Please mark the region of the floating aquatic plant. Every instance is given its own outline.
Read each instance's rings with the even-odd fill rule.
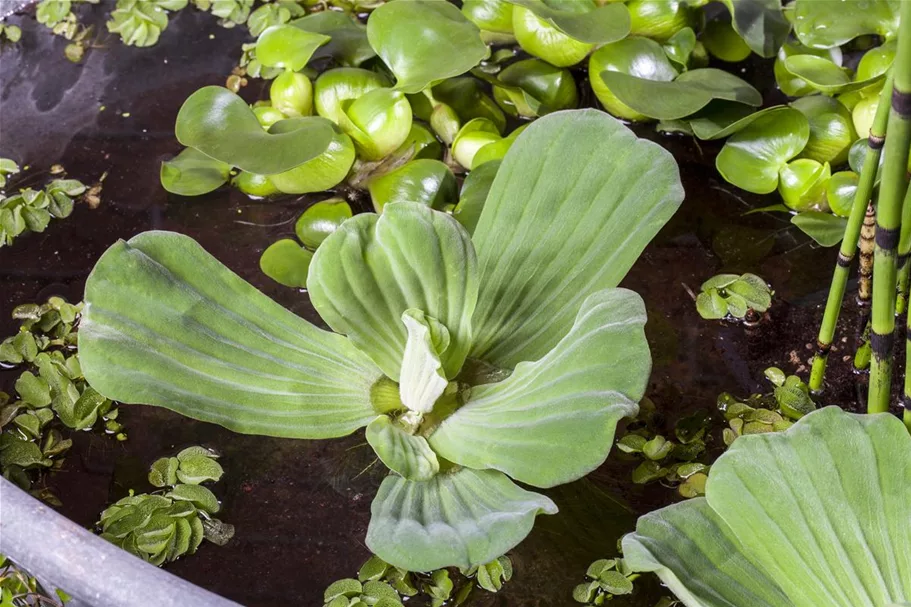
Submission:
[[[873,607],[907,603],[911,597],[911,559],[906,549],[911,540],[911,436],[899,420],[890,415],[853,415],[832,406],[805,416],[785,432],[740,437],[712,466],[704,497],[689,500],[640,517],[636,532],[623,538],[624,561],[634,572],[654,571],[687,607],[740,606],[816,606]]]
[[[517,486],[511,478],[535,487],[549,487],[577,479],[601,464],[610,450],[616,421],[635,412],[650,370],[643,303],[633,292],[614,288],[651,238],[677,208],[683,195],[674,161],[659,146],[635,138],[630,131],[601,112],[587,110],[552,114],[535,122],[517,140],[497,172],[471,237],[451,216],[415,202],[387,203],[382,215],[364,214],[346,221],[321,243],[311,263],[307,285],[313,305],[335,333],[319,330],[267,299],[184,236],[153,231],[114,245],[97,264],[87,284],[87,304],[80,337],[81,357],[90,381],[105,395],[127,402],[156,404],[242,432],[300,438],[328,438],[346,435],[367,425],[367,440],[390,470],[374,502],[366,544],[385,561],[412,570],[481,565],[506,552],[528,534],[537,514],[557,511],[549,498]],[[504,244],[503,234],[519,236]]]

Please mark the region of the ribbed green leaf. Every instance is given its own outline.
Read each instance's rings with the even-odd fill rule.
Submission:
[[[636,415],[650,372],[651,360],[644,332],[646,317],[644,304],[638,295],[625,289],[610,289],[593,294],[583,303],[573,328],[546,356],[534,363],[521,362],[509,378],[499,383],[480,386],[472,390],[469,401],[441,424],[429,439],[431,446],[444,458],[469,467],[497,469],[520,481],[539,487],[550,487],[577,479],[603,463],[612,445],[617,421],[622,417]]]
[[[367,441],[373,448],[379,458],[389,469],[407,479],[414,481],[425,481],[431,479],[439,470],[439,462],[437,457],[428,445],[425,438],[408,434],[402,429],[396,426],[388,416],[383,415],[378,417],[367,426],[366,435]]]
[[[389,378],[398,381],[406,339],[406,330],[401,318],[406,309],[416,308],[443,324],[450,333],[450,345],[440,356],[447,377],[452,377],[461,367],[471,343],[471,317],[475,306],[478,286],[476,257],[467,233],[452,217],[417,203],[394,203],[385,207],[383,215],[361,214],[347,221],[321,244],[311,263],[308,285],[312,303],[327,324],[337,332],[348,335],[354,344],[370,356]]]
[[[618,121],[597,110],[557,112],[536,120],[520,135],[499,168],[473,236],[482,282],[473,323],[475,340],[471,355],[502,367],[514,367],[518,362],[541,358],[568,332],[582,303],[591,293],[617,285],[654,235],[674,213],[684,197],[678,170],[672,156],[656,144],[638,138]]]
[[[831,406],[808,414],[784,433],[743,436],[711,467],[705,502],[691,500],[642,517],[637,533],[624,539],[624,557],[636,568],[655,571],[685,602],[690,594],[700,598],[685,603],[691,606],[742,605],[780,607],[878,607],[911,599],[911,436],[899,420],[890,414],[853,415]],[[779,587],[782,599],[771,595],[761,600],[723,602],[710,597],[731,595],[739,585],[755,591],[755,569]],[[694,522],[697,508],[706,522]],[[752,567],[737,565],[749,559]],[[721,536],[730,541],[719,546]]]
[[[99,260],[86,284],[86,303],[79,332],[80,360],[87,381],[105,396],[122,402],[159,405],[196,419],[217,423],[239,432],[298,438],[327,438],[349,434],[377,416],[370,405],[370,388],[381,375],[377,368],[343,337],[322,331],[273,302],[222,265],[188,237],[168,232],[149,232],[113,245]]]
[[[367,547],[385,561],[393,565],[415,571],[427,571],[447,566],[469,567],[482,565],[509,551],[529,534],[538,513],[553,514],[558,510],[549,498],[520,488],[505,475],[496,471],[464,468],[441,474],[426,482],[414,482],[392,475],[384,480],[372,505],[372,515],[366,539]]]
[[[625,563],[635,571],[657,572],[664,584],[689,607],[784,607],[788,605],[786,596],[780,591],[774,581],[750,563],[737,539],[716,513],[710,508],[704,498],[694,498],[680,504],[646,515],[639,519],[635,533],[625,537],[623,541],[623,554]]]

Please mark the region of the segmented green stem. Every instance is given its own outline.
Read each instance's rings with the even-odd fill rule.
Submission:
[[[817,338],[817,351],[812,364],[809,386],[812,391],[819,392],[822,388],[828,358],[842,306],[849,275],[849,270],[857,249],[862,227],[872,194],[886,133],[889,110],[888,100],[892,93],[892,75],[886,80],[867,140],[868,150],[861,171],[857,188],[838,256],[823,318]]]
[[[893,70],[893,87],[891,108],[887,128],[889,135],[884,148],[885,158],[877,207],[877,225],[874,270],[871,344],[872,348],[871,373],[868,400],[868,413],[886,412],[889,408],[893,357],[897,271],[897,249],[899,245],[903,203],[907,189],[906,173],[911,137],[911,2],[903,2],[901,6],[901,20],[897,52]]]

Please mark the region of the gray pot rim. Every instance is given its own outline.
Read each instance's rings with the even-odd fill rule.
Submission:
[[[0,476],[0,552],[48,586],[65,590],[74,600],[67,607],[179,607],[239,607],[239,605],[143,561],[74,523]]]

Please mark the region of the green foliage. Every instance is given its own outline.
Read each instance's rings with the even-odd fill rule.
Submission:
[[[586,571],[586,578],[590,580],[575,587],[572,594],[575,601],[582,604],[599,606],[612,599],[616,596],[628,595],[633,592],[633,580],[638,576],[627,572],[622,559],[599,559],[591,564]]]
[[[8,180],[8,176],[20,173],[20,167],[16,162],[8,158],[0,158],[0,190],[5,188]]]
[[[162,31],[166,30],[168,23],[168,12],[183,9],[187,4],[188,0],[117,0],[116,9],[110,14],[110,19],[106,24],[108,31],[118,34],[124,44],[131,46],[146,47],[156,44]]]
[[[310,264],[307,286],[312,304],[337,335],[313,327],[255,291],[185,236],[151,232],[114,245],[96,266],[87,284],[88,313],[81,331],[81,356],[90,381],[104,394],[128,401],[151,403],[243,432],[302,438],[340,437],[372,423],[371,441],[388,465],[413,478],[435,475],[420,481],[389,475],[374,501],[366,543],[383,560],[412,570],[483,565],[513,547],[529,533],[537,514],[557,511],[551,499],[517,486],[509,477],[543,488],[578,479],[606,460],[618,419],[635,413],[651,366],[644,334],[645,308],[636,294],[615,287],[647,243],[681,203],[683,189],[669,154],[596,110],[553,113],[536,121],[517,139],[498,170],[472,237],[448,214],[414,202],[389,202],[381,215],[361,214],[346,221],[321,242]],[[555,213],[566,218],[561,230],[548,230]],[[494,571],[485,572],[485,584],[496,587]],[[503,234],[522,235],[516,243],[504,243]],[[609,152],[618,146],[627,151],[622,157]],[[169,356],[149,356],[163,348]]]
[[[324,607],[359,607],[363,606],[400,607],[408,601],[424,600],[431,607],[441,607],[445,605],[456,607],[465,603],[476,585],[495,594],[512,576],[512,564],[508,556],[501,556],[486,564],[462,570],[448,569],[438,569],[427,572],[417,572],[393,566],[374,555],[361,566],[356,579],[348,578],[334,582],[324,592]]]
[[[52,594],[41,586],[37,579],[5,557],[0,554],[0,607],[64,607],[70,599],[66,592],[58,589]]]
[[[743,319],[752,312],[761,314],[767,311],[771,305],[773,292],[765,281],[758,276],[749,273],[744,275],[726,274],[717,275],[704,282],[700,288],[700,292],[696,298],[696,308],[701,317],[705,319],[722,319],[728,317]]]
[[[11,43],[15,43],[20,40],[22,35],[21,28],[15,25],[0,24],[0,42],[4,39]],[[2,188],[2,182],[0,182],[0,188]],[[0,159],[1,161],[6,159]]]
[[[900,420],[889,414],[853,415],[832,406],[808,414],[786,432],[761,434],[740,439],[713,464],[705,497],[673,505],[640,518],[635,533],[623,538],[624,561],[634,572],[654,571],[675,595],[690,604],[710,607],[748,604],[755,607],[832,605],[839,607],[875,606],[906,602],[911,594],[911,562],[904,547],[911,545],[911,528],[906,524],[911,510],[911,437]]]
[[[224,472],[217,461],[217,454],[206,448],[195,446],[180,451],[175,457],[161,458],[151,465],[148,482],[162,490],[149,494],[136,494],[131,490],[129,495],[102,511],[98,525],[101,537],[148,562],[159,566],[196,551],[204,539],[221,546],[233,537],[234,528],[213,517],[221,507],[214,494],[200,483],[219,480]]]
[[[30,490],[42,471],[60,469],[72,441],[63,436],[60,429],[87,430],[102,422],[106,433],[115,435],[118,440],[127,439],[117,418],[119,411],[112,402],[99,394],[84,379],[76,350],[76,331],[83,304],[72,305],[57,297],[51,297],[46,304],[23,304],[14,309],[12,316],[22,322],[18,334],[0,342],[0,363],[25,367],[15,383],[16,399],[0,391],[0,467],[4,477],[15,482],[24,489]],[[49,490],[36,490],[35,494],[53,503],[59,503]]]
[[[0,247],[12,245],[15,238],[27,232],[43,232],[48,226],[51,220],[66,218],[72,213],[74,204],[73,198],[84,194],[87,189],[83,183],[70,179],[54,179],[45,186],[43,190],[37,190],[30,188],[21,189],[18,194],[8,196],[0,191]],[[0,177],[5,185],[7,175],[19,173],[19,167],[8,159],[0,159]]]

